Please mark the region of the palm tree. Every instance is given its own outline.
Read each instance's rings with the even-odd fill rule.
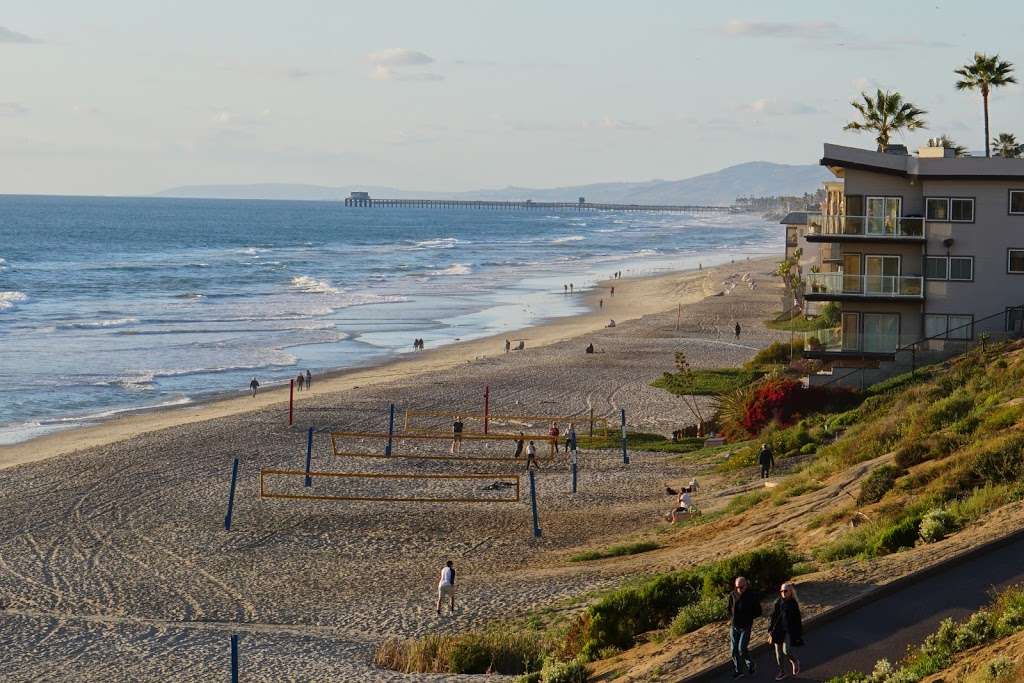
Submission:
[[[1022,153],[1024,153],[1024,144],[1017,143],[1015,135],[1008,133],[1000,133],[997,137],[993,138],[992,143],[993,151],[996,156],[1007,158],[1020,158]]]
[[[863,91],[861,95],[863,102],[855,100],[850,103],[861,115],[862,121],[853,121],[845,125],[843,130],[870,131],[877,133],[876,140],[879,151],[884,151],[892,135],[904,130],[911,131],[927,126],[922,118],[927,112],[903,100],[901,93],[878,90],[874,99]]]
[[[975,53],[974,62],[953,71],[962,78],[956,82],[956,89],[961,90],[980,90],[983,99],[986,157],[991,157],[989,142],[990,138],[988,100],[991,89],[1018,82],[1012,74],[1014,67],[1012,63],[1000,60],[998,55],[988,56],[983,53]]]

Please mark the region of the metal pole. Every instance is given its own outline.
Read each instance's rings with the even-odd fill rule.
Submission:
[[[625,409],[620,409],[621,423],[621,445],[624,464],[630,464],[627,448],[627,443],[626,420]]]
[[[536,538],[541,536],[542,534],[539,524],[538,510],[536,493],[535,474],[533,470],[529,470],[528,475],[529,475],[530,491],[533,525],[533,536]]]
[[[574,495],[577,491],[577,464],[575,461],[571,463],[571,470],[572,480],[571,478],[572,486],[572,492]]]
[[[395,408],[394,403],[390,404],[389,413],[388,441],[385,450],[385,455],[389,457],[392,453],[392,445],[394,430],[394,424]]]
[[[237,634],[232,634],[230,638],[231,648],[231,679],[232,683],[238,683],[239,677],[239,651],[238,653],[239,637]]]
[[[305,467],[305,487],[311,487],[311,478],[310,473],[311,467],[312,447],[313,443],[314,427],[310,426],[308,430],[307,441],[307,449]]]
[[[590,407],[589,428],[589,437],[592,443],[594,433],[594,410],[593,406]],[[590,447],[593,448],[593,444],[591,443]]]
[[[233,461],[228,503],[226,515],[224,521],[224,527],[226,531],[230,531],[232,519],[233,508],[239,464],[239,458],[235,457]]]
[[[483,426],[485,435],[488,434],[489,422],[489,385],[486,385],[485,388],[484,399],[485,403],[484,410],[484,422]]]
[[[290,382],[289,409],[288,425],[292,427],[293,421],[293,414],[294,392],[294,378]]]

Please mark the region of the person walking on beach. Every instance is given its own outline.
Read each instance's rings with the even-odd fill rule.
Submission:
[[[302,392],[304,385],[304,375],[300,372],[296,379],[297,391]]]
[[[461,445],[463,428],[464,426],[460,416],[456,416],[452,426],[453,432],[453,438],[450,451],[453,455],[461,450]]]
[[[741,332],[742,330],[740,324],[736,321],[734,329],[735,337],[738,341],[742,333]]]
[[[574,289],[574,287],[573,283],[569,283],[569,289],[570,293],[573,293]]]
[[[454,613],[455,609],[455,571],[452,560],[448,560],[442,569],[438,586],[438,593],[436,610],[439,615],[441,614],[441,605],[446,597],[449,601],[449,613]]]
[[[307,391],[311,389],[311,385],[312,379],[311,373],[308,368],[305,373],[305,382]]]
[[[527,449],[526,469],[528,471],[532,469],[536,470],[540,469],[536,454],[536,447],[534,441],[530,440]]]
[[[253,378],[249,385],[253,397],[257,396],[256,395],[260,385],[255,376]]]
[[[568,284],[563,284],[563,290],[564,294],[567,294],[568,292]]]
[[[775,680],[780,681],[788,677],[784,661],[789,663],[793,676],[797,676],[800,672],[800,663],[793,653],[792,648],[803,646],[802,621],[794,585],[790,583],[783,583],[780,589],[780,597],[776,600],[769,622],[768,630],[769,634],[769,643],[773,645],[778,670]]]
[[[727,612],[730,618],[730,648],[734,671],[732,677],[737,678],[745,673],[752,676],[756,670],[749,651],[749,642],[754,619],[761,616],[762,612],[758,595],[749,588],[749,583],[746,578],[741,576],[736,578],[734,583],[735,589],[730,593],[727,604]]]
[[[610,291],[610,296],[614,298],[615,288],[616,287],[612,286],[611,286]]]
[[[758,461],[761,468],[761,479],[768,479],[775,463],[772,450],[768,443],[763,443],[758,456]]]
[[[577,447],[577,436],[574,423],[570,423],[567,431],[565,435],[565,452],[575,454]]]
[[[524,436],[523,432],[519,432],[519,437],[516,441],[516,446],[514,456],[517,459],[522,455],[524,447]]]
[[[552,422],[549,431],[551,455],[552,457],[559,452],[559,444],[558,439],[560,431],[556,422]]]
[[[509,353],[511,349],[511,343],[510,341],[507,337],[505,340],[505,353]]]
[[[603,299],[599,299],[599,308],[603,308]]]

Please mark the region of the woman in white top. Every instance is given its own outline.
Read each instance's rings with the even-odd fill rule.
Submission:
[[[438,586],[437,613],[441,615],[441,604],[446,596],[449,600],[450,613],[454,613],[455,597],[455,572],[452,561],[448,560],[442,569]]]

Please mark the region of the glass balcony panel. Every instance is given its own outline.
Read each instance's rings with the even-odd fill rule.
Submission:
[[[835,235],[878,238],[924,237],[924,219],[919,217],[900,217],[892,215],[851,216],[808,214],[807,235]]]
[[[923,293],[923,278],[919,276],[871,275],[849,274],[842,272],[833,272],[829,273],[812,273],[807,276],[807,294],[863,295],[867,296],[900,298],[901,297],[921,297]]]

